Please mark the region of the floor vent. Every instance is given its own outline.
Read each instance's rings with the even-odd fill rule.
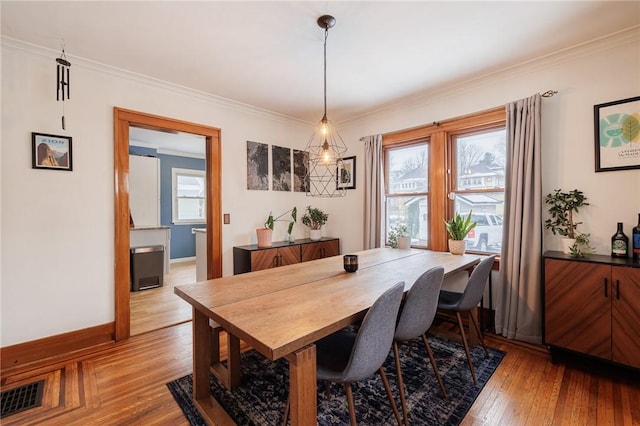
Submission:
[[[40,381],[24,385],[16,388],[1,392],[1,411],[0,418],[4,418],[16,413],[40,406],[42,403],[42,397],[44,384],[44,380],[40,380]]]

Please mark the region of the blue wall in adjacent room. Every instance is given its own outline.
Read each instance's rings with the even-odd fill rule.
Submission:
[[[192,234],[191,229],[195,227],[202,228],[206,224],[172,225],[172,168],[199,170],[205,171],[205,160],[201,159],[171,155],[162,154],[158,154],[155,149],[130,146],[129,153],[133,155],[143,155],[156,157],[160,159],[160,189],[161,194],[160,207],[161,225],[171,227],[171,240],[170,259],[176,259],[190,257],[195,257],[195,235]]]

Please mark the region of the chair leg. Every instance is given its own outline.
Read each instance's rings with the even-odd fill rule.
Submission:
[[[396,340],[393,343],[393,349],[396,367],[397,372],[398,376],[398,386],[400,395],[402,412],[403,414],[403,425],[408,426],[408,416],[406,404],[405,392],[404,387],[399,353],[398,346]]]
[[[325,381],[325,395],[327,399],[327,400],[331,400],[331,390],[330,388],[331,384],[329,381]]]
[[[456,312],[458,323],[460,329],[460,333],[462,337],[463,343],[467,358],[469,367],[473,378],[474,385],[477,385],[477,381],[470,353],[468,344],[463,325],[461,316],[459,312]]]
[[[379,372],[387,393],[388,398],[392,407],[393,411],[399,426],[403,425],[392,393],[385,373],[383,367],[380,367]]]
[[[350,425],[353,426],[357,426],[353,397],[351,385],[350,383],[344,383],[344,388],[347,398],[349,413],[350,421]]]
[[[427,352],[436,377],[443,395],[445,399],[448,399],[448,395],[445,388],[438,369],[434,356],[427,339],[426,334],[422,334],[422,338]]]
[[[490,356],[489,355],[488,351],[484,342],[483,335],[480,329],[476,319],[472,313],[470,311],[469,315],[477,333],[484,350],[486,357]]]

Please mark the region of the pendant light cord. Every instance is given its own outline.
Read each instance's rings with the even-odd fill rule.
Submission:
[[[328,28],[325,28],[324,47],[324,118],[326,121],[327,111],[327,60],[326,49],[328,34]]]

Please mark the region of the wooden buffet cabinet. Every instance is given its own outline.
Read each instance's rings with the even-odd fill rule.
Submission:
[[[601,255],[593,255],[583,258],[574,258],[560,252],[545,252],[544,257],[544,336],[545,344],[549,345],[552,351],[552,357],[557,349],[565,349],[607,360],[619,364],[640,369],[640,262]]]
[[[233,248],[234,275],[254,271],[266,269],[328,257],[335,256],[340,254],[340,240],[336,238],[323,238],[316,241],[308,239],[297,240],[293,243],[283,242],[274,242],[271,247],[259,247],[255,245],[237,246]]]

